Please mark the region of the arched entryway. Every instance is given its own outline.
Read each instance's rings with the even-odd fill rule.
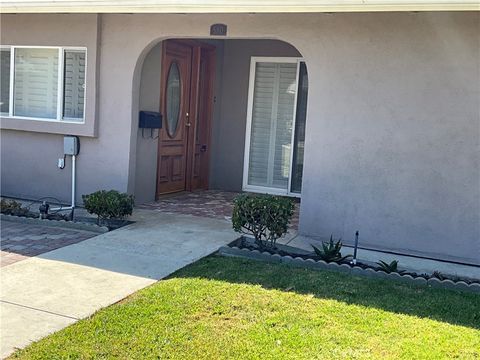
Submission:
[[[255,191],[294,196],[298,196],[301,190],[308,81],[305,62],[296,48],[280,40],[236,39],[169,39],[158,43],[146,55],[141,74],[139,97],[139,110],[161,112],[163,119],[163,128],[151,138],[139,132],[137,139],[135,195],[139,201],[148,201],[165,193],[176,191],[193,191],[197,189],[214,189],[232,191]]]

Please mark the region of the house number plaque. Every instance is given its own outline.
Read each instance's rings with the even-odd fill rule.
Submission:
[[[210,30],[210,35],[219,36],[226,36],[227,34],[227,25],[218,23],[219,24],[215,24],[211,25]]]

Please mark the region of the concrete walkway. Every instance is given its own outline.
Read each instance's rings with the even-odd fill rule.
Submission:
[[[162,213],[140,209],[135,211],[135,223],[115,231],[103,234],[76,244],[64,247],[2,268],[1,277],[0,311],[1,357],[7,356],[17,348],[22,348],[30,343],[92,314],[101,308],[117,302],[130,294],[215,251],[221,246],[239,237],[231,229],[231,223],[225,220],[206,218],[177,214]]]

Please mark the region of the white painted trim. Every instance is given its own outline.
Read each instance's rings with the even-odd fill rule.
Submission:
[[[15,74],[14,70],[15,58],[15,49],[12,47],[10,47],[10,69],[9,90],[9,109],[8,116],[13,116],[13,111],[14,91],[14,80]]]
[[[255,83],[256,62],[262,62],[285,63],[297,63],[296,85],[297,89],[296,90],[293,114],[292,140],[294,138],[296,115],[296,104],[298,93],[299,65],[305,59],[297,57],[251,57],[247,107],[247,113],[246,128],[244,150],[244,161],[243,172],[242,189],[246,191],[296,197],[301,197],[301,193],[294,193],[290,191],[292,170],[292,162],[293,158],[291,154],[290,160],[289,177],[287,190],[266,187],[256,186],[248,184],[249,167],[251,134],[253,110],[253,102]],[[291,143],[291,153],[293,150],[293,140]]]
[[[86,123],[83,121],[75,121],[72,117],[67,120],[64,119],[60,121],[56,120],[58,119],[46,118],[31,117],[17,116],[9,116],[3,113],[1,114],[0,115],[0,119],[5,119],[5,120],[9,119],[14,120],[24,120],[33,121],[46,122],[57,123],[55,124],[62,123],[83,125]]]
[[[257,56],[253,56],[250,58],[256,62],[263,62],[284,63],[296,63],[299,61],[304,61],[304,59],[299,57],[273,57]]]
[[[121,1],[107,0],[2,0],[1,13],[7,13],[303,13],[336,12],[409,11],[480,11],[478,0],[301,0],[237,0],[233,1],[217,0],[125,0]]]
[[[28,120],[48,122],[78,124],[85,124],[86,104],[87,75],[88,67],[87,59],[88,59],[86,47],[71,46],[58,46],[14,45],[1,45],[0,49],[10,49],[10,77],[9,100],[9,113],[1,113],[0,115],[2,119],[11,119]],[[38,49],[58,49],[58,79],[57,90],[57,109],[56,118],[43,118],[14,115],[14,95],[15,61],[15,50],[19,48]],[[63,110],[64,106],[63,101],[64,75],[64,57],[65,51],[72,51],[85,52],[85,88],[83,118],[63,118]]]
[[[299,193],[287,192],[284,190],[276,188],[266,187],[252,185],[248,185],[242,189],[243,191],[256,193],[267,194],[285,196],[292,197],[301,198],[301,194]]]

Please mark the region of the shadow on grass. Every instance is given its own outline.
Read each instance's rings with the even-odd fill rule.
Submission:
[[[293,267],[283,264],[272,264],[237,258],[228,258],[215,255],[203,259],[172,274],[169,278],[199,278],[230,282],[231,283],[259,285],[266,289],[275,289],[283,291],[291,291],[301,294],[311,294],[318,298],[331,299],[350,304],[376,308],[395,313],[420,317],[473,328],[480,329],[480,295],[476,294],[443,289],[412,285],[380,279],[373,279],[328,271],[318,271]]]

